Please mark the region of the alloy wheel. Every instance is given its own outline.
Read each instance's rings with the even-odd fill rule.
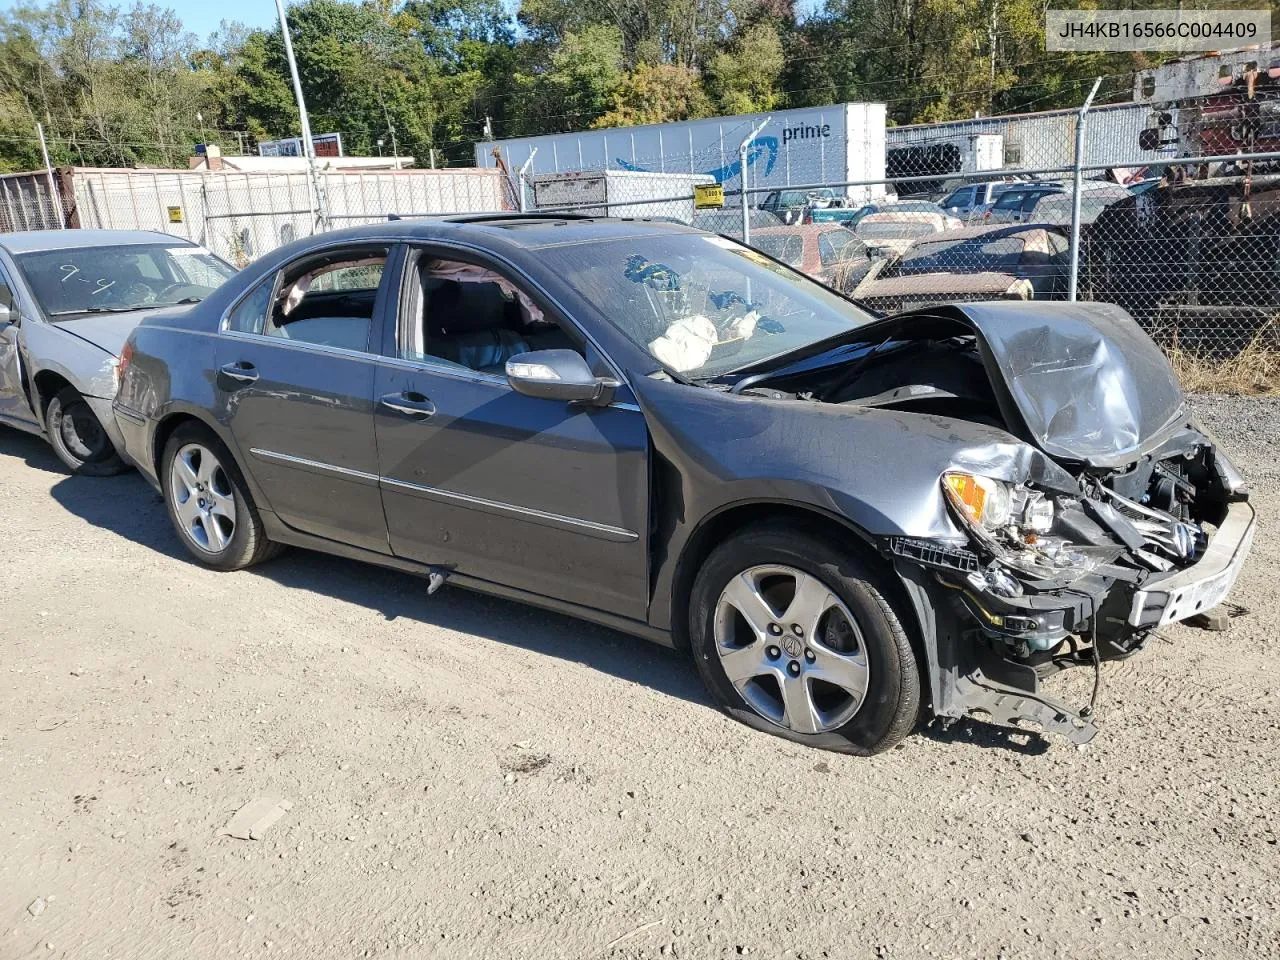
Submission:
[[[819,734],[846,725],[863,703],[871,676],[861,631],[845,603],[817,577],[787,565],[760,565],[747,569],[731,579],[721,593],[715,610],[714,636],[720,663],[727,677],[750,707],[764,718],[800,734]]]
[[[190,443],[181,447],[173,458],[169,473],[169,487],[178,524],[187,538],[200,550],[214,554],[220,553],[228,547],[234,534],[236,521],[236,506],[233,489],[225,470],[213,453],[201,443]]]

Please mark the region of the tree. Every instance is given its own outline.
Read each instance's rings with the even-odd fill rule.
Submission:
[[[643,64],[624,77],[613,92],[610,110],[601,116],[591,125],[596,128],[662,123],[711,116],[711,102],[702,88],[698,74],[690,68],[664,64],[654,66]]]

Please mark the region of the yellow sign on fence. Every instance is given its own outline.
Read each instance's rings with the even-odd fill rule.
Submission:
[[[694,184],[694,201],[695,209],[701,209],[724,208],[724,192],[722,183],[715,183],[711,184]]]
[[[183,222],[183,211],[181,206],[168,206],[167,209],[168,217],[168,221],[175,224]]]

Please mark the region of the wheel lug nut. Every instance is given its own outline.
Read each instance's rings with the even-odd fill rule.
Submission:
[[[771,645],[766,649],[767,656],[771,659],[777,659],[780,655],[781,652],[779,648]]]
[[[804,631],[802,627],[798,624],[792,624],[791,629],[794,634],[799,637],[804,637]]]
[[[801,668],[798,661],[791,661],[788,665],[787,669],[789,674],[793,676],[798,676]]]
[[[805,653],[805,657],[808,662],[811,663],[815,662],[816,658],[814,653],[812,650],[806,649]]]
[[[782,633],[782,629],[780,625],[775,623],[771,623],[768,628],[768,632],[772,635],[777,636]]]

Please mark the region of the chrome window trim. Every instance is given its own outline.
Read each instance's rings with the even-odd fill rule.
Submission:
[[[298,351],[362,360],[371,363],[376,363],[382,358],[377,354],[328,345],[237,331],[222,331],[220,335],[230,340],[238,340],[252,343],[276,345]]]

